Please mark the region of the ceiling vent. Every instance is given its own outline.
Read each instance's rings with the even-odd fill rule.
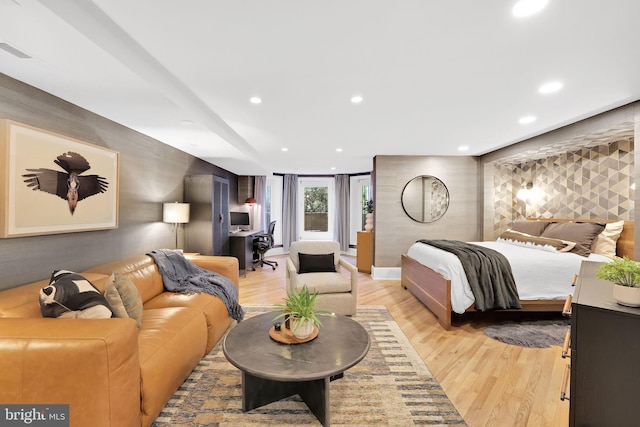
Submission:
[[[31,56],[16,48],[5,42],[0,42],[0,49],[1,49],[11,54],[16,57],[24,59],[31,58]]]

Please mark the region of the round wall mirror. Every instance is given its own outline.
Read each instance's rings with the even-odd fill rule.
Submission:
[[[433,176],[424,175],[415,177],[406,184],[402,192],[401,200],[404,211],[410,218],[418,222],[427,223],[433,222],[441,218],[447,210],[449,205],[449,193],[447,188],[442,181]]]

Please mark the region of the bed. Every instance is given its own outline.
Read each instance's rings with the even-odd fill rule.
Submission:
[[[470,289],[461,289],[464,285],[459,275],[465,276],[461,265],[452,269],[432,260],[438,257],[453,257],[457,259],[453,254],[431,247],[421,256],[415,254],[414,244],[401,258],[401,285],[407,289],[435,315],[444,329],[450,330],[453,313],[475,312],[473,294],[469,295]],[[536,258],[554,256],[563,257],[575,272],[565,273],[557,287],[544,290],[535,289],[530,283],[547,283],[550,272],[548,268],[539,268],[535,262],[529,264],[524,271],[518,269],[522,267],[512,266],[522,308],[517,311],[561,312],[568,295],[572,294],[572,285],[582,260],[601,261],[608,259],[597,255],[586,258],[575,254],[551,253],[528,248],[527,250],[536,252]],[[616,256],[634,257],[634,221],[624,221],[624,226],[615,245]],[[575,220],[550,218],[534,220],[550,223],[580,222],[585,223],[615,223],[611,220]],[[502,242],[477,242],[499,251]],[[529,287],[521,291],[522,277],[529,277]],[[508,248],[509,255],[515,252],[522,253],[522,249],[512,246]],[[541,271],[548,276],[535,276]]]

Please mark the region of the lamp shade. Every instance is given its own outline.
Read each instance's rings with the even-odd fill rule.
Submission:
[[[254,197],[250,197],[245,200],[245,204],[249,204],[252,205],[257,203],[257,201]]]
[[[170,223],[188,223],[189,221],[190,206],[189,203],[180,203],[177,202],[173,203],[163,203],[163,222]]]

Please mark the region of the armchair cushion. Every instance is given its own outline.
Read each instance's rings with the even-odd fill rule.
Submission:
[[[352,289],[350,280],[349,280],[338,273],[326,273],[319,272],[315,273],[309,273],[299,277],[298,276],[296,290],[300,291],[305,284],[308,287],[311,293],[316,292],[319,294],[330,294],[347,292],[351,292]]]
[[[336,272],[334,261],[334,253],[322,254],[313,254],[299,253],[299,269],[298,274],[321,272]]]

